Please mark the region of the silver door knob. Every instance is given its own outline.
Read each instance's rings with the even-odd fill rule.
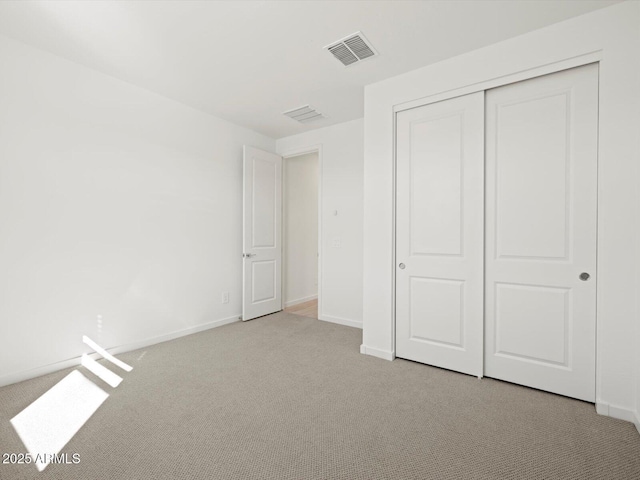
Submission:
[[[257,254],[247,253],[243,253],[243,258],[250,258],[256,255]]]
[[[590,274],[586,272],[584,272],[579,275],[580,280],[585,281],[586,281],[590,278]]]
[[[400,269],[405,269],[406,267],[404,263],[400,263],[399,266]]]

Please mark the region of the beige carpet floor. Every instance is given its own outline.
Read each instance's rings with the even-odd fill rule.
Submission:
[[[111,396],[67,445],[63,452],[80,454],[78,465],[51,465],[41,474],[31,465],[0,465],[1,479],[276,479],[280,480],[329,479],[640,479],[640,436],[632,424],[597,415],[591,404],[489,379],[483,380],[403,360],[389,362],[359,354],[362,331],[286,313],[281,313],[244,323],[236,323],[118,356],[135,367],[114,390],[80,367],[81,372],[98,383]],[[0,451],[18,453],[25,449],[8,421],[67,374],[66,370],[0,389]]]

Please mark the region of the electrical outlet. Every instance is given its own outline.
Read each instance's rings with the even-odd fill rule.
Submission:
[[[229,303],[229,292],[222,292],[222,303],[225,304]]]
[[[341,248],[341,241],[340,237],[334,237],[332,241],[332,247],[335,248]]]

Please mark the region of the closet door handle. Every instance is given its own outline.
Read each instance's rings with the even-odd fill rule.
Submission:
[[[404,263],[400,263],[399,266],[400,269],[405,269],[406,267]]]

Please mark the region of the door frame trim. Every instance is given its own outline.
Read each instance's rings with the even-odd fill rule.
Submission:
[[[398,112],[457,97],[480,91],[484,91],[502,86],[569,69],[594,63],[598,63],[603,59],[602,50],[596,51],[565,59],[560,61],[536,67],[471,84],[425,97],[419,98],[408,102],[404,102],[393,106],[394,119]]]
[[[392,114],[392,225],[391,284],[391,340],[392,350],[387,358],[393,361],[396,357],[396,319],[397,315],[396,300],[397,227],[397,116],[400,112],[465,95],[495,88],[594,63],[598,63],[598,67],[604,56],[601,49],[547,64],[482,81],[413,100],[393,105]],[[602,336],[598,333],[600,326],[598,321],[600,300],[600,275],[596,275],[596,349],[595,396],[597,405],[600,397],[602,378],[599,351]],[[599,178],[599,162],[600,152],[598,140],[597,158],[598,172],[596,182],[597,186],[596,197],[597,204],[596,211],[596,272],[601,271],[600,266],[599,236],[600,232],[598,220],[600,211]],[[598,99],[598,133],[599,127],[600,98]],[[600,81],[600,68],[598,68],[598,78]]]
[[[283,159],[282,183],[283,187],[282,191],[283,199],[282,206],[283,210],[282,215],[283,220],[282,225],[282,253],[283,261],[285,257],[286,242],[285,231],[284,200],[286,192],[286,186],[284,162],[291,158],[307,154],[317,153],[318,157],[318,237],[317,241],[318,247],[318,290],[317,294],[318,306],[318,318],[322,317],[322,285],[323,257],[322,235],[323,231],[322,200],[323,159],[322,148],[322,144],[316,144],[308,146],[295,148],[278,153]],[[281,280],[283,289],[282,302],[282,310],[285,307],[284,292],[286,273],[283,267]]]

